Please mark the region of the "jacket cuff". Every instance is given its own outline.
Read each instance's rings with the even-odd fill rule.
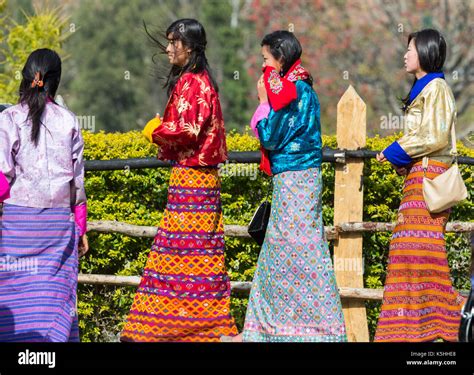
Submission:
[[[10,186],[6,178],[2,172],[0,172],[0,203],[6,200],[6,199],[10,198]]]
[[[262,147],[261,147],[261,160],[259,168],[262,171],[269,176],[272,176],[271,165],[269,158],[268,151]]]
[[[267,103],[261,103],[257,108],[251,120],[250,125],[251,128],[258,140],[259,137],[257,127],[258,122],[265,118],[269,118],[268,117],[270,110],[270,106],[267,101]]]
[[[406,166],[414,161],[403,149],[399,144],[399,143],[395,141],[384,150],[383,153],[386,159],[390,162],[398,167]]]
[[[88,204],[84,203],[83,204],[77,205],[72,208],[72,212],[74,213],[75,217],[75,222],[78,227],[79,227],[80,231],[80,236],[84,235],[86,233],[87,229],[87,205]]]

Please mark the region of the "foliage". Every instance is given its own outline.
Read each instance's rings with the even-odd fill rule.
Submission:
[[[169,169],[156,169],[86,172],[86,188],[89,199],[89,220],[117,220],[133,224],[158,226],[166,203]],[[121,287],[93,286],[84,284],[79,286],[79,314],[82,341],[116,341],[130,308],[135,288]],[[130,237],[116,233],[101,234],[89,232],[91,251],[81,262],[80,270],[84,273],[126,275],[140,275],[148,255],[152,240]],[[400,201],[403,179],[395,174],[388,164],[381,165],[372,160],[366,162],[364,173],[364,221],[394,221]],[[269,180],[259,172],[256,179],[230,173],[226,168],[238,168],[244,165],[225,165],[222,170],[222,195],[225,223],[245,225],[260,202],[265,198]],[[150,157],[155,156],[156,150],[138,131],[121,134],[90,133],[85,131],[85,157],[90,160],[104,159]],[[364,284],[370,288],[382,288],[385,277],[390,232],[365,233],[363,249],[365,263]],[[251,281],[257,260],[258,248],[251,240],[226,237],[226,263],[232,280]],[[466,236],[448,234],[449,259],[455,286],[460,289],[468,289],[469,253]],[[333,205],[334,167],[329,163],[323,163],[323,214],[325,225],[333,225]],[[247,132],[243,134],[231,133],[227,140],[230,151],[245,151],[258,150],[258,144],[247,128]],[[453,211],[451,220],[467,221],[472,219],[474,204],[472,198],[458,206]],[[232,312],[241,330],[247,303],[246,298],[232,297]],[[373,336],[378,314],[379,304],[371,302],[367,304],[369,327]],[[383,150],[396,136],[388,138],[368,138],[368,149]],[[462,166],[462,171],[472,197],[474,193],[473,167]],[[336,147],[335,136],[323,136],[324,146]],[[474,151],[459,145],[461,154],[474,156]]]
[[[336,127],[336,105],[349,83],[356,88],[367,104],[368,133],[388,135],[394,127],[382,127],[382,118],[401,115],[399,98],[407,95],[414,77],[403,70],[403,56],[406,52],[407,38],[410,33],[426,28],[434,28],[440,30],[446,39],[447,47],[446,61],[443,70],[455,96],[459,121],[458,130],[467,129],[472,123],[474,95],[474,85],[469,72],[473,62],[471,28],[464,26],[473,24],[474,4],[471,0],[447,0],[440,2],[413,0],[388,1],[384,0],[349,0],[323,1],[291,0],[291,7],[288,1],[252,0],[249,5],[248,17],[254,24],[257,36],[250,44],[257,47],[247,53],[252,60],[259,55],[257,48],[263,35],[274,30],[283,29],[293,31],[303,46],[302,60],[315,79],[315,89],[320,96],[324,129],[328,132]],[[255,61],[250,72],[254,80],[259,76],[258,65]]]
[[[151,34],[165,44],[164,32],[170,23],[180,18],[196,18],[204,24],[208,41],[206,52],[212,70],[220,87],[220,95],[227,128],[238,127],[250,116],[248,98],[248,77],[244,71],[242,58],[238,56],[238,48],[244,41],[238,28],[230,26],[232,9],[228,1],[212,0],[181,0],[178,7],[176,1],[143,0],[131,2],[127,0],[110,0],[106,1],[82,0],[71,16],[72,21],[77,27],[65,47],[67,52],[71,57],[65,70],[64,82],[66,103],[76,113],[88,116],[94,116],[97,129],[109,131],[127,131],[141,128],[157,113],[163,114],[167,99],[166,91],[162,86],[170,68],[168,60],[148,38],[143,27],[144,20]],[[234,71],[239,72],[239,79],[235,79]]]
[[[25,20],[21,23],[15,22],[7,16],[0,18],[0,31],[4,34],[0,36],[0,41],[2,60],[2,71],[0,74],[0,102],[7,103],[16,103],[18,100],[18,90],[19,84],[22,78],[21,71],[30,53],[39,48],[50,48],[61,54],[62,50],[61,47],[66,37],[63,31],[66,22],[66,18],[62,16],[58,9],[36,9],[34,15],[25,15]],[[5,4],[4,2],[0,5],[3,11]]]
[[[205,27],[210,29],[208,35],[210,41],[208,51],[209,58],[216,64],[215,72],[220,85],[220,95],[227,128],[242,130],[242,125],[251,117],[249,91],[253,84],[244,68],[244,60],[246,56],[241,53],[242,46],[245,42],[242,24],[243,20],[239,20],[238,9],[233,9],[233,5],[237,2],[214,0],[202,1],[202,7],[200,12],[202,16],[202,22]],[[255,94],[255,105],[257,98]],[[230,20],[234,19],[234,23]]]

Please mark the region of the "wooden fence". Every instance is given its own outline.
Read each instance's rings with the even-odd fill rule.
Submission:
[[[368,289],[363,287],[363,275],[362,236],[365,231],[392,231],[395,223],[362,222],[363,212],[363,188],[362,183],[364,159],[374,157],[376,152],[362,149],[366,146],[366,106],[353,87],[349,86],[337,105],[337,138],[338,150],[325,149],[323,153],[323,161],[335,162],[334,226],[325,227],[326,239],[334,241],[334,264],[350,264],[350,267],[335,267],[336,278],[341,296],[349,342],[369,342],[369,336],[365,306],[365,300],[382,300],[383,289]],[[138,226],[114,221],[90,221],[88,225],[88,231],[121,233],[129,236],[146,237],[155,237],[157,227]],[[128,159],[126,160],[96,161],[86,161],[86,170],[107,170],[120,169],[126,166],[130,168],[166,167],[170,164],[154,159]],[[79,274],[79,283],[122,286],[138,286],[141,276],[127,276]],[[243,153],[231,153],[231,162],[250,163],[260,162],[258,153],[241,152]],[[449,232],[474,232],[474,222],[449,222],[446,229]],[[232,225],[225,225],[225,236],[249,237],[246,226]],[[233,293],[248,295],[251,287],[251,282],[231,282]],[[459,158],[460,163],[474,165],[474,158]]]

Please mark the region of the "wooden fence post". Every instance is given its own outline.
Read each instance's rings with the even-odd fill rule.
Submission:
[[[346,159],[345,164],[335,163],[334,226],[347,222],[363,221],[363,189],[362,182],[364,159]],[[339,149],[353,150],[364,147],[366,143],[366,105],[352,86],[349,86],[337,105],[337,143]],[[353,233],[341,232],[334,244],[334,265],[337,283],[339,287],[363,288],[362,233]],[[352,342],[369,342],[369,337],[365,301],[349,300],[342,301],[348,340]]]

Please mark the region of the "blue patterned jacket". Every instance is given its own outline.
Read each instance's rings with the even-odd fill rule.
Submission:
[[[320,119],[320,105],[317,95],[311,86],[302,80],[295,81],[297,92],[297,98],[288,105],[278,111],[274,111],[268,104],[262,104],[261,107],[267,105],[268,109],[262,108],[264,112],[268,111],[268,117],[260,119],[256,126],[261,144],[264,148],[268,150],[272,173],[277,174],[285,171],[296,170],[303,170],[321,166],[322,158],[322,145]]]

